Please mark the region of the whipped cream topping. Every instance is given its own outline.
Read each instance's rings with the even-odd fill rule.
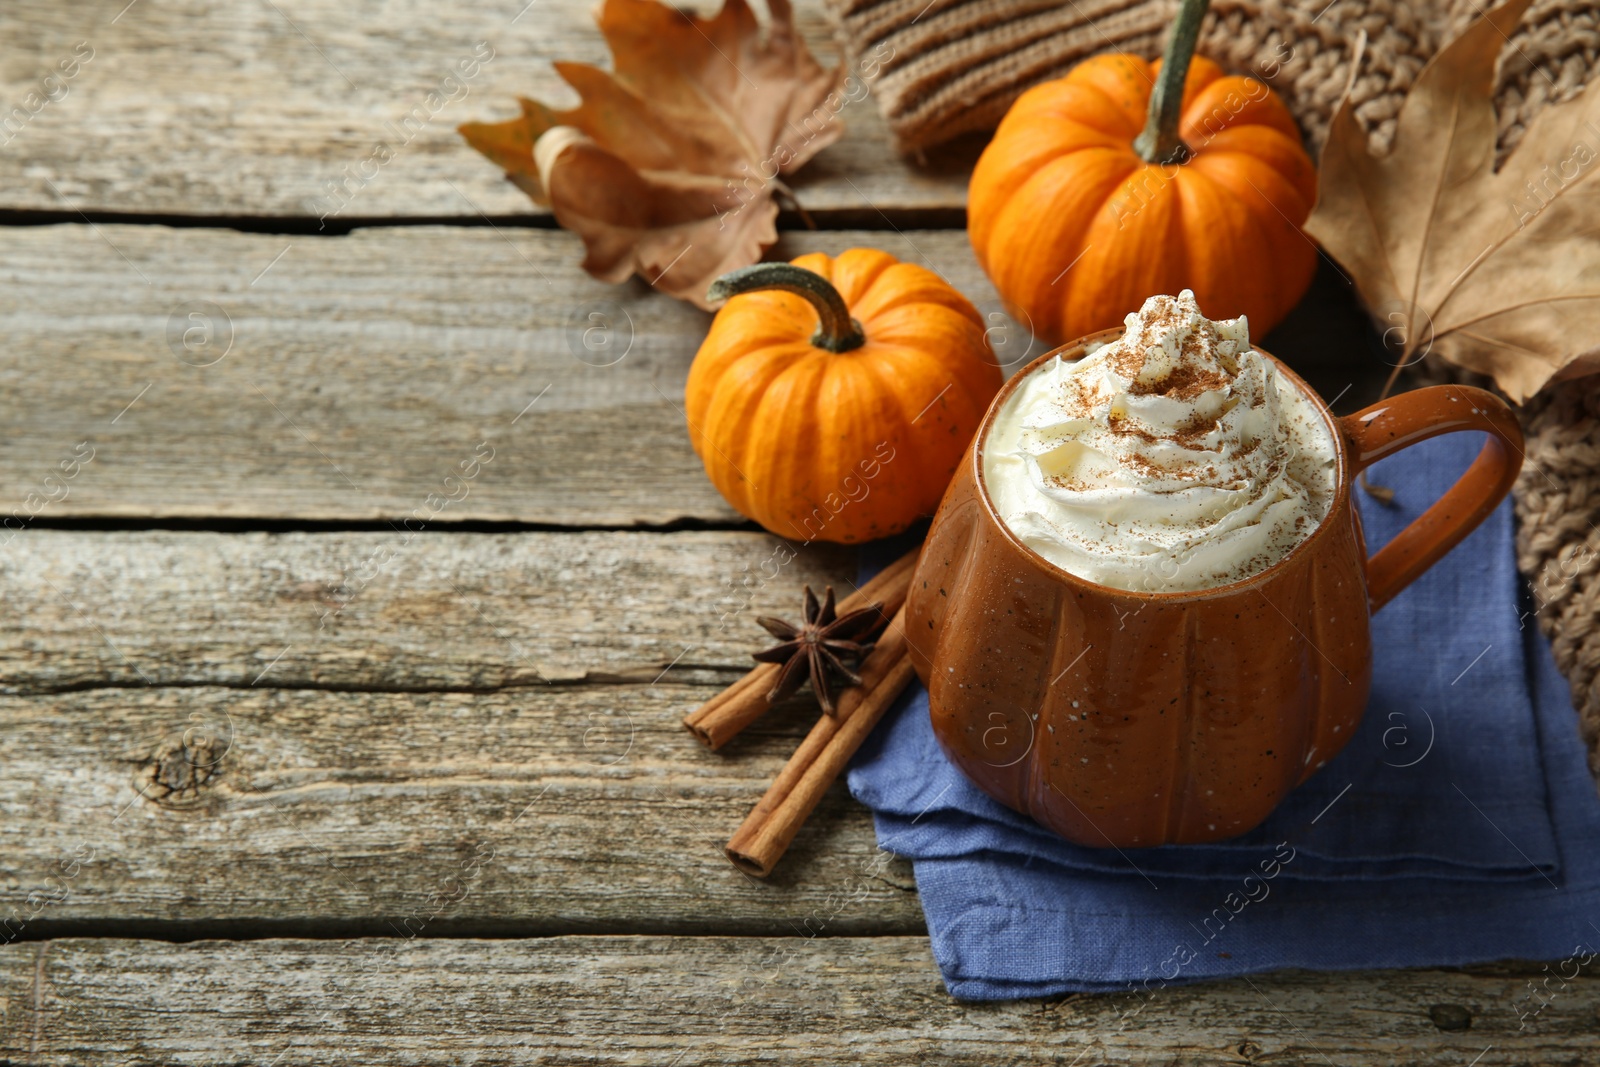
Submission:
[[[1001,519],[1023,542],[1059,567],[1094,583],[1132,591],[1189,591],[1223,585],[1266,570],[1310,534],[1327,514],[1334,496],[1337,458],[1331,432],[1313,402],[1250,346],[1246,318],[1211,322],[1201,314],[1191,291],[1149,298],[1138,313],[1127,315],[1125,335],[1070,364],[1056,357],[1036,370],[1013,391],[990,428],[982,456],[985,485]]]

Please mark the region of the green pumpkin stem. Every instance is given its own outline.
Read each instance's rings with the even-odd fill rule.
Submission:
[[[1133,144],[1134,151],[1148,163],[1171,165],[1185,163],[1191,152],[1178,133],[1186,77],[1196,46],[1203,18],[1208,8],[1208,0],[1182,0],[1150,99],[1147,124]]]
[[[786,263],[759,263],[729,272],[714,281],[706,292],[708,301],[715,303],[743,293],[765,290],[780,290],[801,296],[815,308],[819,316],[819,327],[811,339],[812,344],[829,352],[840,353],[857,348],[865,342],[865,336],[859,323],[851,317],[848,307],[836,288],[826,279],[815,272]]]

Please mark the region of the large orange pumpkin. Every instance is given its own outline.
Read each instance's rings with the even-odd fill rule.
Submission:
[[[969,235],[977,257],[1014,315],[1053,345],[1117,325],[1149,296],[1193,289],[1202,312],[1212,319],[1249,315],[1252,336],[1263,336],[1300,300],[1312,279],[1317,251],[1300,229],[1316,199],[1316,175],[1288,109],[1266,85],[1252,78],[1225,75],[1215,63],[1184,50],[1182,13],[1166,61],[1175,76],[1164,101],[1158,88],[1164,64],[1128,55],[1102,55],[1083,62],[1063,77],[1025,92],[1008,112],[977,164],[969,189]]]
[[[890,535],[933,512],[1002,378],[985,340],[983,320],[969,301],[931,271],[875,250],[852,249],[835,258],[811,253],[786,264],[758,264],[718,278],[707,297],[714,302],[726,299],[692,365],[684,397],[691,441],[717,489],[737,511],[785,538],[853,543]]]

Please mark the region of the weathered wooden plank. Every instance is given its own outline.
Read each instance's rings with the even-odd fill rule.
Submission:
[[[799,703],[776,710],[722,754],[708,753],[678,725],[682,716],[715,691],[707,685],[550,686],[490,693],[361,693],[257,688],[114,688],[38,697],[0,697],[0,732],[7,739],[0,804],[0,941],[87,930],[164,934],[527,935],[578,931],[719,933],[904,932],[923,928],[907,865],[877,851],[869,814],[836,786],[770,882],[753,881],[728,864],[720,849],[817,714]]]
[[[347,520],[425,518],[599,525],[740,519],[715,492],[689,444],[682,408],[683,383],[710,316],[634,284],[613,287],[592,280],[576,267],[575,239],[560,231],[428,227],[362,230],[336,240],[149,226],[10,227],[0,250],[0,524],[41,516],[254,517]],[[997,299],[960,232],[799,234],[781,246],[788,255],[871,244],[938,269],[1001,323]],[[993,332],[1021,359],[1029,340],[1003,328]]]
[[[169,943],[85,940],[0,948],[0,1050],[20,1063],[82,1067],[129,1063],[314,1065],[385,1062],[420,1064],[672,1064],[682,1067],[716,1063],[991,1064],[1410,1064],[1444,1067],[1585,1063],[1592,1057],[1600,981],[1575,979],[1524,1029],[1515,1007],[1527,979],[1520,975],[1422,971],[1319,975],[1289,973],[1161,991],[1148,1000],[1122,995],[996,1005],[958,1003],[944,995],[923,938],[784,938],[564,937],[533,941],[292,941]],[[1463,1009],[1471,1028],[1442,1030],[1463,1016],[1434,1009]]]
[[[225,217],[470,219],[546,214],[464,143],[454,129],[463,121],[512,118],[519,94],[564,104],[576,99],[550,67],[559,58],[604,65],[610,60],[591,16],[592,0],[505,0],[447,13],[422,0],[289,0],[245,5],[206,0],[84,0],[13,0],[0,9],[0,145],[0,209]],[[822,215],[962,210],[974,146],[943,153],[925,167],[896,158],[876,105],[857,84],[840,112],[847,134],[797,175],[792,185],[805,208]],[[826,63],[838,57],[820,0],[799,0],[797,15],[803,34]],[[330,182],[348,191],[330,200]]]
[[[28,530],[0,550],[0,581],[9,605],[0,635],[0,672],[13,696],[0,698],[8,754],[0,780],[0,916],[15,934],[61,924],[148,923],[206,930],[281,928],[322,931],[543,932],[577,929],[781,930],[822,912],[839,928],[916,929],[922,922],[903,871],[878,861],[868,815],[836,789],[772,887],[753,884],[727,864],[719,849],[808,726],[814,711],[781,708],[723,755],[705,752],[678,724],[766,642],[752,614],[786,613],[800,583],[846,582],[854,569],[848,551],[816,548],[774,557],[775,538],[741,532],[452,534],[87,532]],[[62,894],[62,863],[87,856]],[[648,684],[547,684],[634,678]]]
[[[0,530],[31,517],[250,518],[341,520],[488,520],[587,525],[739,520],[714,490],[687,441],[682,386],[710,316],[634,284],[608,287],[576,268],[575,239],[560,231],[416,227],[361,230],[337,240],[149,226],[9,227],[0,259]],[[1373,398],[1386,366],[1365,354],[1365,323],[1331,271],[1298,312],[1266,341],[1345,408]],[[1005,318],[961,231],[839,232],[788,235],[780,254],[871,245],[938,270],[986,314],[999,362],[1013,369],[1044,348]]]
[[[249,534],[25,530],[0,546],[0,586],[7,609],[0,617],[0,692],[35,693],[108,686],[262,686],[405,690],[479,690],[575,681],[728,682],[751,666],[750,652],[771,642],[755,615],[796,616],[802,584],[853,589],[854,553],[835,546],[790,547],[766,534],[737,532],[385,533]]]

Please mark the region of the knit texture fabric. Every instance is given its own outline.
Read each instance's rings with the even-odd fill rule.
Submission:
[[[1590,755],[1590,768],[1600,777],[1600,528],[1600,379],[1592,377],[1550,387],[1522,410],[1526,439],[1525,464],[1514,493],[1518,526],[1518,567],[1531,583],[1531,602],[1528,609],[1550,641],[1555,661],[1569,683]]]
[[[1178,5],[1174,0],[919,0],[827,0],[852,59],[870,57],[874,92],[900,151],[918,151],[970,131],[993,129],[1020,92],[1061,75],[1090,54],[1120,50],[1156,57]],[[1347,84],[1362,35],[1360,70],[1350,94],[1377,152],[1387,149],[1401,103],[1428,57],[1469,23],[1480,8],[1476,0],[1213,0],[1198,49],[1233,70],[1251,73],[1273,86],[1301,122],[1313,152],[1319,151],[1331,116]],[[1590,0],[1536,0],[1510,38],[1501,63],[1498,96],[1502,151],[1513,149],[1526,123],[1548,102],[1569,98],[1583,87],[1600,51],[1600,5]]]
[[[828,0],[852,57],[872,56],[873,90],[900,150],[916,152],[963,133],[994,128],[1021,91],[1063,74],[1089,55],[1116,50],[1157,57],[1177,8],[1176,0],[890,0]],[[1484,9],[1478,0],[1212,0],[1198,49],[1231,70],[1253,74],[1274,88],[1297,118],[1313,155],[1320,153],[1330,120],[1347,86],[1374,153],[1389,151],[1402,102],[1428,58]],[[1531,585],[1529,613],[1552,643],[1556,663],[1570,683],[1595,773],[1600,776],[1600,375],[1550,386],[1519,411],[1528,440],[1524,469],[1516,488],[1518,566]],[[1600,3],[1595,0],[1535,0],[1511,36],[1500,59],[1496,99],[1500,160],[1515,148],[1529,122],[1547,105],[1570,99],[1585,87],[1600,54]],[[1420,369],[1425,379],[1488,382],[1442,364]],[[1359,70],[1351,83],[1351,64],[1359,55]]]

